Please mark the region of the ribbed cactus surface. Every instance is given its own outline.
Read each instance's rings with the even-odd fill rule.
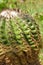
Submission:
[[[2,15],[2,12],[0,15],[0,65],[4,65],[2,64],[7,65],[31,65],[29,64],[33,65],[30,63],[33,63],[39,60],[37,60],[39,58],[37,58],[40,47],[40,39],[41,41],[40,36],[39,27],[38,26],[33,18],[26,14],[21,14],[17,12],[13,11],[14,12],[12,16],[10,11],[10,9],[8,13],[7,10],[6,11],[5,15]],[[36,63],[35,65],[37,65]],[[35,59],[36,58],[36,61]]]

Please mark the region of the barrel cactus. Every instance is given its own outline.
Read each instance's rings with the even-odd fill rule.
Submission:
[[[41,41],[40,31],[39,33],[39,27],[35,21],[30,15],[21,13],[18,11],[16,11],[12,10],[14,11],[10,10],[4,10],[6,11],[2,11],[0,14],[0,65],[40,65],[39,59],[38,56],[41,44],[40,40]]]

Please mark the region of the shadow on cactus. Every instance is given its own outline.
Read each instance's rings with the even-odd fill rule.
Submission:
[[[29,15],[25,13],[26,14],[17,11],[11,10],[5,10],[1,12],[0,15],[0,65],[7,65],[5,64],[10,65],[40,65],[39,59],[38,56],[40,50],[41,44],[41,38],[38,25],[33,18]]]

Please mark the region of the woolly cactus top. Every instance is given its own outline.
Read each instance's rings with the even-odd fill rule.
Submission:
[[[0,14],[0,46],[1,44],[3,49],[3,47],[7,46],[6,49],[8,46],[12,46],[13,43],[15,45],[16,44],[22,47],[24,47],[24,45],[25,43],[29,45],[31,49],[32,47],[33,50],[37,50],[35,49],[39,50],[40,42],[41,38],[40,40],[40,34],[38,26],[35,21],[32,17],[26,14],[22,14],[18,12],[9,10],[5,10],[7,11],[2,11]],[[9,47],[7,50],[11,48],[13,47]],[[3,51],[2,49],[1,51]],[[5,49],[6,48],[4,48],[4,49]]]

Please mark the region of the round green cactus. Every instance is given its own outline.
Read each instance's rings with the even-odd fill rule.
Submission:
[[[18,12],[13,11],[13,15],[12,16],[12,11],[8,10],[7,9],[5,15],[2,14],[4,11],[1,13],[0,14],[0,57],[3,57],[1,58],[2,62],[1,60],[0,63],[2,65],[2,64],[7,65],[5,64],[10,65],[31,65],[29,64],[33,65],[32,64],[34,65],[34,63],[36,62],[36,64],[35,65],[37,65],[39,64],[40,65],[38,59],[38,53],[40,49],[41,41],[40,43],[41,39],[39,29],[39,28],[34,19],[30,16],[26,14],[23,14],[22,12],[22,14]]]

